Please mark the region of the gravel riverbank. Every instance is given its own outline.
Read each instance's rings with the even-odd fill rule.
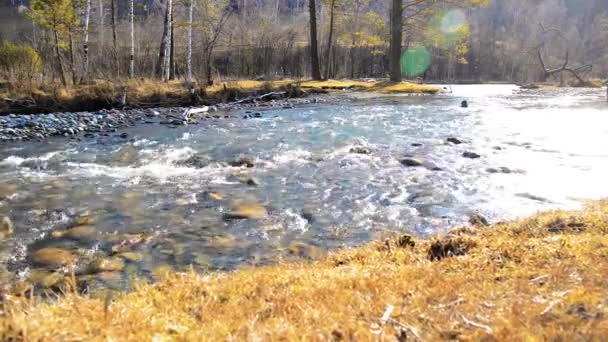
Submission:
[[[92,112],[72,112],[45,114],[22,115],[12,114],[0,117],[0,143],[14,141],[40,141],[50,137],[61,136],[75,138],[93,138],[99,136],[108,136],[119,129],[140,124],[160,124],[170,126],[197,124],[202,120],[215,119],[239,119],[258,118],[263,115],[255,111],[271,108],[281,108],[318,102],[319,98],[313,97],[287,99],[277,98],[264,102],[251,100],[247,103],[230,103],[209,107],[207,111],[185,118],[184,114],[188,108],[180,107],[174,108],[113,110],[103,110]]]

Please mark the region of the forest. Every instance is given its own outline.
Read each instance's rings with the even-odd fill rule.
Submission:
[[[457,2],[446,0],[275,0],[32,0],[28,1],[4,0],[0,7],[0,78],[8,81],[77,84],[95,80],[111,80],[138,78],[165,80],[176,79],[211,84],[216,80],[248,79],[265,80],[284,79],[322,79],[404,78],[440,82],[499,82],[524,83],[570,79],[605,78],[608,73],[608,2],[601,0],[578,1],[574,0],[470,0]],[[404,71],[399,58],[409,50],[430,65],[421,72]]]

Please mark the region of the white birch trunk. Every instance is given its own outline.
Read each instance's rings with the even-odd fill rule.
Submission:
[[[192,82],[192,55],[193,21],[193,14],[194,0],[189,0],[188,21],[188,40],[187,63],[187,82],[190,83]]]
[[[99,46],[102,47],[98,49],[100,53],[100,56],[103,56],[103,48],[105,37],[105,20],[104,11],[103,0],[99,0],[98,5],[99,5],[98,10],[99,8],[99,38],[100,36]]]
[[[163,65],[163,80],[167,82],[170,78],[170,67],[171,45],[171,37],[172,19],[171,21],[172,13],[172,7],[173,1],[169,0],[167,2],[167,14],[165,18],[165,28],[166,32],[164,44],[165,45],[165,49]]]
[[[134,78],[134,58],[135,50],[134,27],[134,0],[130,0],[129,3],[129,14],[131,42],[130,51],[130,57],[129,76],[130,78]]]
[[[89,48],[88,44],[89,42],[89,24],[90,20],[91,0],[86,0],[85,5],[85,17],[83,31],[84,29],[84,44],[83,48],[84,54],[84,67],[83,78],[85,81],[88,80],[89,66]]]

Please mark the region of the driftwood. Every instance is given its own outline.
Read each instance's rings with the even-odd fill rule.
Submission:
[[[592,65],[588,64],[575,68],[569,67],[569,51],[567,46],[563,64],[556,68],[548,68],[543,56],[543,50],[546,44],[545,37],[544,37],[547,33],[554,32],[559,37],[566,42],[566,47],[568,42],[566,38],[560,30],[556,28],[547,28],[541,23],[539,23],[543,36],[541,43],[536,47],[538,59],[543,71],[542,81],[546,81],[549,77],[566,72],[569,73],[576,78],[581,85],[587,83],[578,73],[589,72],[592,70]]]
[[[263,101],[267,98],[273,96],[285,96],[288,92],[271,92],[258,96],[250,96],[246,98],[229,103],[226,104],[222,107],[229,108],[236,105],[251,103],[254,103],[259,101]],[[182,120],[189,120],[190,116],[195,114],[206,113],[210,111],[214,111],[218,109],[214,106],[202,106],[204,107],[192,108],[186,109],[182,115]]]
[[[22,107],[27,108],[31,108],[36,106],[36,102],[32,100],[17,99],[3,98],[4,101],[12,106]]]

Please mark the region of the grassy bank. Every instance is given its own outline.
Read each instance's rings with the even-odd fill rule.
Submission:
[[[473,340],[484,338],[503,340],[602,340],[608,332],[608,200],[591,204],[583,211],[557,211],[544,213],[515,222],[497,224],[491,227],[462,228],[454,230],[448,235],[430,240],[416,240],[406,235],[388,238],[357,249],[340,251],[324,259],[308,263],[288,263],[262,268],[249,268],[228,274],[197,275],[165,273],[156,285],[138,285],[133,292],[101,300],[70,294],[51,304],[17,296],[5,296],[0,319],[1,337],[29,340],[150,340],[155,337],[170,340],[280,339],[299,340],[365,340],[383,338],[390,340],[429,340],[444,339]]]
[[[20,84],[0,83],[0,113],[27,113],[73,111],[91,111],[106,108],[118,108],[123,107],[136,108],[205,105],[224,103],[271,91],[285,91],[287,97],[301,97],[310,93],[325,92],[329,90],[347,89],[388,93],[435,93],[439,89],[427,86],[407,83],[344,81],[324,81],[320,82],[284,80],[268,82],[262,81],[242,81],[220,82],[208,87],[195,87],[195,91],[192,95],[186,85],[179,81],[163,82],[148,80],[133,80],[122,82],[95,81],[85,85],[63,87],[56,84]]]

